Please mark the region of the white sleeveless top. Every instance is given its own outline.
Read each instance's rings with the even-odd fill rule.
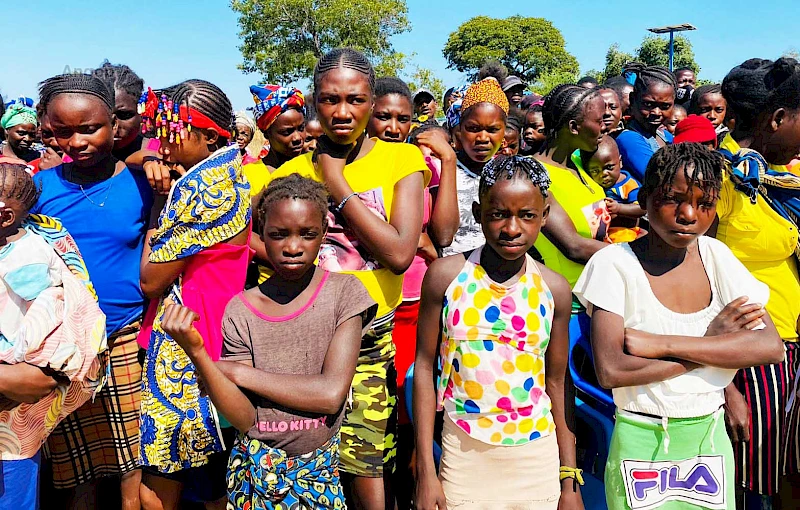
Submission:
[[[643,268],[628,243],[612,245],[602,249],[589,260],[573,291],[591,316],[592,307],[596,306],[624,318],[624,327],[654,334],[703,337],[711,322],[727,304],[741,296],[749,296],[749,302],[766,304],[769,298],[769,288],[754,278],[726,246],[718,240],[703,236],[698,239],[699,252],[711,285],[712,299],[708,307],[697,312],[685,314],[674,312],[663,305],[654,294]],[[612,391],[615,404],[619,409],[671,418],[685,418],[703,416],[714,412],[724,404],[724,388],[733,380],[736,370],[704,366],[665,381],[639,386],[616,388]]]

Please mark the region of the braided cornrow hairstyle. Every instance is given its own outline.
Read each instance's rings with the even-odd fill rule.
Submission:
[[[590,89],[570,84],[562,84],[553,89],[545,98],[542,113],[547,139],[545,144],[550,145],[555,141],[557,133],[572,120],[580,122],[583,117],[584,106],[588,100],[600,94],[598,89]]]
[[[328,226],[328,192],[322,183],[294,173],[271,181],[267,187],[262,193],[257,206],[254,219],[256,232],[263,233],[270,207],[277,202],[288,199],[303,200],[312,202],[318,208],[322,218],[323,232]]]
[[[662,147],[656,151],[647,166],[643,183],[639,193],[639,202],[644,204],[649,196],[657,191],[666,192],[670,189],[678,171],[683,171],[688,184],[690,193],[694,186],[699,186],[706,197],[716,200],[719,196],[725,164],[725,158],[718,152],[708,150],[704,145],[697,143],[681,143]]]
[[[114,110],[115,102],[114,91],[103,81],[94,75],[80,74],[62,74],[50,78],[40,83],[39,88],[40,103],[44,111],[46,112],[50,104],[55,97],[62,94],[70,94],[91,95],[100,99],[108,109],[109,114]]]
[[[699,102],[704,96],[714,94],[722,94],[722,88],[721,84],[707,84],[709,85],[704,85],[695,89],[688,107],[688,114],[699,114]]]
[[[10,200],[16,201],[21,205],[25,212],[29,211],[35,204],[39,197],[39,191],[30,174],[26,165],[13,163],[0,163],[0,201],[6,202]]]
[[[677,87],[677,83],[673,74],[667,68],[660,66],[648,66],[639,62],[632,62],[627,64],[623,68],[623,75],[630,73],[635,73],[636,77],[634,84],[634,89],[631,95],[631,102],[636,103],[646,94],[652,84],[657,83],[661,83],[672,87],[673,91],[673,98]]]
[[[224,92],[217,86],[207,81],[199,79],[190,79],[162,90],[156,91],[156,95],[166,94],[174,103],[186,105],[199,111],[212,120],[220,127],[231,132],[235,132],[235,115],[231,102]],[[224,147],[229,142],[227,138],[220,136],[216,148]]]
[[[113,91],[121,90],[137,99],[142,95],[144,88],[144,81],[130,68],[126,65],[118,64],[119,65],[112,64],[106,59],[101,66],[93,71],[93,75],[104,81],[109,88]]]
[[[342,68],[346,68],[354,70],[366,76],[369,84],[370,91],[374,93],[375,87],[375,75],[374,70],[371,64],[364,54],[351,48],[338,48],[329,52],[319,59],[314,69],[313,80],[315,90],[318,90],[322,76],[333,69]]]
[[[548,195],[547,191],[550,185],[550,180],[547,172],[543,165],[533,158],[518,155],[512,156],[500,156],[494,158],[485,165],[482,171],[479,183],[479,198],[483,198],[497,181],[503,178],[510,180],[525,176],[534,186],[538,188],[545,199]]]

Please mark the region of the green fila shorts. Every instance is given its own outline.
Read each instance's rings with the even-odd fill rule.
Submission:
[[[660,420],[618,410],[605,473],[605,487],[608,510],[672,510],[701,508],[719,510],[727,509],[735,510],[735,470],[732,446],[726,432],[723,412],[721,408],[715,414],[694,418]]]

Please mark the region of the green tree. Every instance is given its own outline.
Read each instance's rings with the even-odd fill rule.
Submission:
[[[384,57],[374,67],[375,73],[377,77],[390,76],[399,77],[404,73],[409,61],[409,57],[400,52],[392,52]],[[417,54],[412,54],[412,58]]]
[[[621,51],[618,44],[614,43],[609,48],[606,54],[605,62],[606,64],[603,73],[603,81],[608,78],[620,75],[625,64],[635,60],[634,56],[628,53]]]
[[[444,82],[435,75],[434,71],[428,68],[421,67],[412,63],[417,55],[415,52],[408,55],[399,52],[395,52],[389,55],[380,63],[375,66],[375,72],[377,77],[390,76],[398,77],[406,81],[412,93],[421,88],[428,90],[433,93],[438,102],[440,101],[445,91]],[[409,73],[409,66],[412,70]]]
[[[654,35],[645,37],[640,46],[636,51],[636,59],[648,65],[656,65],[668,67],[669,63],[669,38]],[[674,68],[688,67],[695,71],[696,75],[700,73],[700,67],[696,61],[691,43],[687,38],[681,35],[676,35],[674,39]]]
[[[529,88],[534,92],[540,95],[544,96],[549,93],[552,89],[559,85],[567,83],[575,83],[578,79],[578,73],[570,71],[549,71],[541,74],[538,78]]]
[[[239,16],[240,37],[242,42],[239,47],[244,61],[239,67],[242,71],[260,73],[266,82],[283,84],[312,76],[315,63],[320,57],[333,48],[347,46],[363,51],[374,64],[380,64],[385,59],[393,60],[397,58],[390,42],[391,36],[407,31],[410,27],[407,17],[407,6],[405,0],[231,0],[231,7]]]
[[[488,60],[499,60],[511,73],[520,77],[531,83],[536,82],[542,74],[563,72],[578,73],[578,61],[565,48],[565,42],[561,33],[550,21],[540,18],[514,16],[504,19],[497,19],[484,16],[478,16],[463,23],[455,32],[451,33],[443,50],[449,68],[468,73],[474,79],[480,67]]]
[[[661,36],[646,36],[633,54],[622,51],[617,43],[611,45],[606,55],[606,64],[602,74],[604,79],[620,75],[625,64],[634,61],[638,61],[648,65],[656,65],[668,67],[669,61],[669,39]],[[700,68],[695,59],[691,43],[686,37],[677,34],[674,41],[674,68],[689,67],[699,74]]]

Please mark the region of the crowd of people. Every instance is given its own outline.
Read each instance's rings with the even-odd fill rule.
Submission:
[[[125,510],[410,509],[579,509],[597,504],[581,493],[588,475],[602,473],[608,509],[752,509],[793,508],[800,504],[800,404],[798,400],[800,157],[800,63],[790,58],[747,60],[730,71],[721,83],[696,87],[695,71],[628,63],[620,76],[560,85],[541,98],[497,62],[486,62],[473,83],[450,88],[442,98],[376,73],[364,54],[342,47],[318,59],[310,93],[286,85],[252,85],[253,107],[235,112],[224,90],[200,78],[154,89],[128,67],[107,62],[90,74],[64,74],[42,81],[37,97],[0,101],[0,429],[0,508],[121,508]],[[580,373],[616,406],[606,464],[585,472],[586,443],[575,423],[576,394],[570,360],[577,337],[591,343],[591,361]]]

